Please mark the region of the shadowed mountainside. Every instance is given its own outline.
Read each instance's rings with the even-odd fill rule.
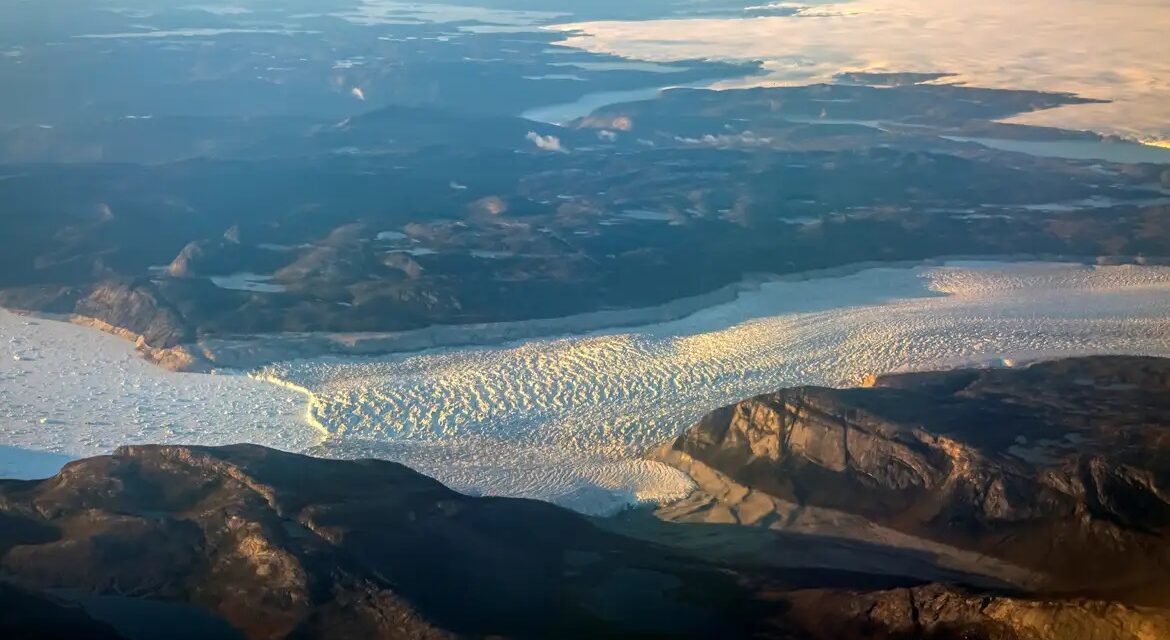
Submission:
[[[660,515],[674,521],[747,524],[779,532],[830,535],[929,551],[947,563],[1044,592],[1095,596],[1160,607],[1170,604],[1170,582],[1166,578],[1169,524],[1167,418],[1170,414],[1170,361],[1152,358],[1096,357],[1042,363],[1019,369],[991,369],[882,376],[866,389],[795,388],[753,398],[714,411],[656,456],[691,473],[702,489],[682,503],[665,508]]]
[[[882,571],[871,573],[819,566],[781,567],[762,562],[722,567],[685,551],[616,534],[572,512],[536,501],[463,496],[394,462],[321,460],[250,445],[224,447],[140,446],[122,448],[112,455],[74,462],[45,481],[0,481],[0,578],[21,587],[0,585],[0,619],[18,637],[60,637],[22,602],[45,599],[27,589],[46,589],[81,605],[92,621],[76,610],[53,624],[110,626],[129,639],[155,637],[173,627],[212,629],[204,637],[242,636],[248,638],[636,637],[899,638],[1138,638],[1170,633],[1170,617],[1158,609],[1076,598],[1038,598],[1013,589],[953,586]],[[826,539],[827,550],[807,541],[812,556],[829,553],[841,543]]]
[[[38,587],[72,589],[98,594],[193,603],[219,616],[251,638],[306,637],[446,637],[453,634],[528,636],[586,635],[638,630],[642,620],[656,633],[718,632],[723,623],[684,596],[665,595],[695,580],[734,582],[707,569],[669,560],[668,555],[639,552],[639,545],[599,531],[578,515],[538,501],[465,497],[400,465],[381,461],[334,462],[243,445],[216,449],[191,447],[127,447],[110,456],[70,463],[57,477],[41,482],[6,482],[0,486],[0,549],[3,572]]]

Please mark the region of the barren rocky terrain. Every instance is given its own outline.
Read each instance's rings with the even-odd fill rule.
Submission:
[[[1170,448],[1170,226],[1169,65],[1163,54],[1170,9],[1148,1],[860,0],[808,4],[750,0],[43,0],[0,2],[0,479],[0,552],[0,639],[657,638],[1140,640],[1170,639]]]
[[[866,389],[795,388],[753,398],[713,412],[654,456],[689,472],[701,488],[686,501],[666,507],[661,515],[673,521],[737,524],[783,533],[821,534],[924,550],[955,566],[1046,593],[1104,596],[1135,605],[1167,606],[1170,589],[1165,580],[1167,507],[1164,439],[1169,364],[1160,358],[1097,357],[1040,363],[1021,369],[992,369],[880,376]]]
[[[50,480],[0,482],[0,562],[5,592],[29,606],[0,617],[0,628],[45,630],[91,628],[106,633],[149,633],[154,603],[176,606],[199,624],[227,624],[245,638],[406,637],[673,637],[1117,639],[1158,638],[1170,631],[1166,599],[1163,437],[1170,363],[1152,358],[1104,357],[1047,362],[1022,369],[960,371],[881,377],[862,390],[790,389],[716,411],[656,455],[691,473],[700,487],[688,500],[658,510],[593,521],[543,502],[463,496],[394,462],[321,460],[249,445],[223,447],[137,446],[71,464]],[[51,627],[36,622],[62,606]]]
[[[347,119],[277,130],[258,156],[224,151],[202,159],[153,164],[15,164],[1,181],[0,304],[8,308],[81,317],[136,340],[151,358],[173,368],[200,368],[224,338],[293,332],[329,333],[396,332],[438,326],[546,319],[596,311],[647,307],[718,290],[757,273],[784,274],[871,261],[902,261],[954,255],[1063,256],[1090,261],[1160,263],[1170,252],[1166,244],[1170,198],[1160,185],[1163,165],[1032,157],[959,141],[1009,114],[1084,102],[1061,94],[911,84],[881,87],[838,85],[732,91],[671,90],[658,99],[610,106],[563,126],[391,107]],[[1063,140],[1083,135],[1015,126],[997,135]]]

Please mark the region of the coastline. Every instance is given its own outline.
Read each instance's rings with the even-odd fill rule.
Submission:
[[[620,502],[669,504],[681,496],[662,494],[664,468],[646,468],[645,453],[668,441],[710,409],[780,387],[804,384],[836,387],[863,384],[867,376],[903,370],[944,370],[959,366],[1010,366],[1036,360],[1107,353],[1167,356],[1170,348],[1162,331],[1169,274],[1165,268],[1085,266],[1095,260],[1036,261],[1039,256],[953,257],[949,260],[861,263],[748,280],[720,293],[739,295],[731,302],[658,326],[610,329],[468,349],[442,349],[385,358],[341,356],[279,362],[256,371],[222,369],[209,375],[172,375],[144,360],[131,341],[58,322],[45,322],[42,332],[66,332],[107,345],[110,363],[82,358],[79,367],[114,387],[76,386],[74,397],[92,397],[112,407],[97,416],[50,410],[61,398],[14,413],[31,448],[59,446],[68,424],[96,425],[79,433],[113,442],[142,438],[141,428],[160,432],[151,441],[202,439],[212,443],[267,438],[273,424],[325,457],[395,459],[468,491],[535,497],[596,514]],[[32,368],[64,380],[76,380],[70,355],[53,365],[54,352],[90,353],[86,347],[49,341],[43,356],[31,339],[15,354],[18,368]],[[1067,327],[1061,317],[1069,309],[1064,287],[1073,295],[1106,296],[1074,308]],[[652,309],[656,313],[693,311],[703,297]],[[107,375],[124,367],[143,372],[142,381]],[[1131,307],[1147,320],[1143,326],[1124,325]],[[1102,336],[1087,353],[1077,346],[1083,335]],[[953,346],[950,335],[969,335],[975,347]],[[632,321],[643,309],[601,318]],[[273,389],[247,395],[248,382]],[[1109,338],[1121,328],[1137,342]],[[446,333],[452,339],[484,338],[479,334]],[[280,335],[267,345],[293,349]],[[1088,327],[1094,318],[1105,319],[1107,327]],[[387,347],[356,342],[356,348]],[[910,351],[885,346],[907,344]],[[284,435],[272,441],[288,446]],[[132,399],[119,402],[128,388]]]
[[[764,283],[836,278],[875,268],[909,269],[921,266],[940,266],[954,262],[1022,263],[1041,262],[1105,266],[1126,264],[1145,265],[1170,264],[1170,258],[1137,258],[1130,256],[1080,256],[1049,254],[959,255],[939,256],[922,260],[864,261],[782,274],[750,274],[738,281],[706,293],[676,299],[655,306],[601,310],[565,316],[490,323],[431,326],[403,331],[354,333],[312,332],[253,334],[204,338],[165,349],[152,347],[138,334],[87,316],[41,313],[9,308],[13,313],[91,327],[133,342],[144,359],[166,370],[177,372],[207,373],[216,369],[251,371],[276,362],[324,357],[380,356],[441,348],[494,346],[523,340],[555,338],[563,335],[634,327],[678,320],[710,308],[730,303],[744,293],[758,290]]]
[[[734,302],[741,294],[758,290],[764,283],[801,281],[842,277],[877,268],[909,269],[921,266],[940,266],[953,262],[994,262],[1011,263],[1044,262],[1090,265],[1140,264],[1132,259],[1034,254],[1014,255],[951,255],[922,260],[886,261],[866,261],[784,274],[752,274],[739,281],[707,293],[677,299],[658,305],[625,309],[604,310],[551,318],[465,325],[433,325],[425,328],[396,332],[348,333],[315,332],[266,334],[204,339],[193,345],[182,345],[197,354],[196,364],[209,367],[250,370],[281,361],[326,357],[379,356],[441,348],[495,346],[523,340],[552,338],[578,333],[635,327],[679,320],[707,309]]]

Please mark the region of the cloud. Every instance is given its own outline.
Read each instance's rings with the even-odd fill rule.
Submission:
[[[359,87],[353,87],[351,90],[351,95],[361,101],[365,101],[366,99],[365,94],[363,89]]]
[[[550,135],[542,135],[531,131],[526,134],[526,139],[536,145],[536,147],[542,150],[563,153],[568,153],[568,149],[565,148],[558,137]]]
[[[235,16],[251,14],[252,10],[243,7],[233,6],[198,5],[187,7],[188,10],[199,11],[219,16]]]
[[[759,136],[750,131],[746,131],[739,134],[732,135],[724,134],[717,135],[707,134],[699,138],[675,136],[675,141],[685,144],[721,147],[740,147],[744,146],[751,147],[769,146],[774,142],[772,138]]]
[[[627,116],[588,116],[579,121],[578,126],[583,127],[607,129],[618,131],[627,132],[633,130],[633,120]]]
[[[106,203],[99,203],[96,208],[97,219],[101,222],[108,222],[115,219],[115,215],[111,207]]]
[[[361,0],[356,3],[341,3],[356,6],[325,15],[341,18],[353,23],[366,26],[383,25],[401,25],[405,20],[421,22],[455,23],[464,22],[478,22],[487,25],[528,26],[540,24],[570,15],[562,12],[484,8],[434,2],[407,2],[400,0]],[[315,17],[321,14],[310,14]]]
[[[1100,104],[1073,105],[1012,117],[1013,122],[1094,131],[1147,141],[1170,140],[1170,57],[1167,53],[1166,34],[1170,32],[1170,3],[1138,0],[1087,2],[1080,0],[931,0],[859,0],[855,2],[817,5],[817,11],[802,11],[796,16],[780,16],[591,22],[552,27],[566,32],[563,45],[640,60],[664,62],[699,59],[763,61],[765,74],[719,83],[713,88],[739,88],[751,86],[794,86],[831,81],[841,72],[952,72],[959,75],[941,81],[993,88],[1067,92],[1112,102]]]
[[[488,196],[471,203],[469,207],[471,211],[495,216],[506,212],[509,208],[507,202],[499,196]]]
[[[854,7],[837,4],[830,4],[818,6],[811,6],[803,3],[793,2],[775,2],[767,4],[744,7],[744,12],[765,11],[787,11],[797,17],[822,17],[859,14],[861,12]]]

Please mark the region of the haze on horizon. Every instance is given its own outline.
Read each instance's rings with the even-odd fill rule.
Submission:
[[[939,72],[956,74],[938,82],[990,88],[1063,92],[1106,102],[1062,107],[1018,115],[1009,122],[1093,131],[1165,146],[1170,142],[1170,3],[1135,0],[1088,2],[1081,0],[987,0],[979,3],[966,0],[858,0],[823,3],[775,2],[755,7],[782,10],[792,15],[776,15],[566,23],[554,27],[567,32],[563,44],[592,51],[657,62],[702,59],[763,61],[765,74],[715,84],[719,89],[758,86],[796,86],[833,81],[838,74],[852,72]]]
[[[803,341],[776,351],[793,334],[784,308],[646,339],[624,337],[637,314],[682,300],[727,295],[757,274],[789,275],[858,264],[980,255],[1146,265],[1146,256],[1169,256],[1170,149],[1113,144],[1073,132],[1000,125],[998,119],[1085,129],[1150,141],[1170,139],[1163,33],[1170,7],[1127,1],[1104,5],[1058,0],[923,3],[900,0],[750,5],[751,0],[454,0],[418,3],[389,0],[24,0],[0,6],[0,83],[14,88],[0,114],[0,307],[56,314],[139,339],[141,352],[178,370],[229,372],[222,378],[157,371],[121,343],[64,381],[52,379],[77,352],[96,352],[91,332],[12,321],[0,380],[21,402],[0,403],[9,445],[73,456],[101,453],[125,441],[221,441],[249,420],[261,430],[250,440],[304,451],[328,441],[348,448],[321,452],[399,457],[463,488],[552,498],[578,489],[578,470],[551,489],[542,465],[482,463],[475,455],[511,443],[558,454],[551,467],[577,470],[584,462],[626,465],[713,406],[786,383],[848,384],[893,368],[1113,350],[1163,353],[1163,283],[1063,334],[1060,304],[1049,324],[1035,295],[1009,299],[1021,318],[1007,319],[1002,295],[954,319],[931,294],[918,318],[859,327],[859,301],[835,300],[836,315],[800,318]],[[1019,143],[1084,144],[1089,154],[1028,156],[978,141],[997,134]],[[649,477],[626,473],[588,479],[625,496]],[[443,357],[406,357],[417,378],[405,385],[399,353],[442,346]],[[660,91],[667,86],[708,87],[787,86],[773,91]],[[613,324],[574,325],[572,318],[598,313],[628,329],[598,340]],[[82,372],[120,369],[117,388],[99,389]],[[859,78],[861,72],[949,74],[944,77]],[[846,280],[836,278],[808,287],[827,297]],[[56,400],[68,386],[81,395],[62,409]],[[1100,287],[1113,293],[1128,288],[1122,277]],[[1149,153],[1100,155],[1100,147]],[[860,347],[849,336],[878,336]]]

